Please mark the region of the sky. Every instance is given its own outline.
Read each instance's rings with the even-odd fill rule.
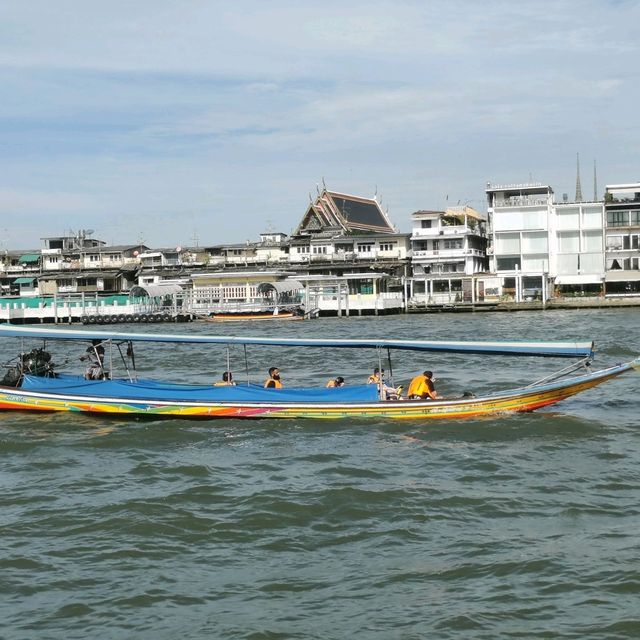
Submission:
[[[558,197],[575,195],[576,156],[579,152],[583,196],[594,196],[593,165],[597,161],[598,187],[640,180],[639,1],[421,0],[366,1],[206,0],[1,0],[0,9],[0,249],[40,248],[43,238],[91,228],[95,237],[111,244],[144,243],[153,247],[200,246],[257,240],[264,230],[292,233],[323,182],[331,190],[379,199],[399,231],[410,232],[412,211],[466,203],[485,212],[485,184],[550,183]]]

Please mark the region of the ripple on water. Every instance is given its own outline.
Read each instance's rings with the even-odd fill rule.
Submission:
[[[6,640],[29,638],[323,638],[364,637],[379,640],[390,638],[637,638],[640,634],[636,612],[640,585],[640,556],[635,534],[640,524],[640,442],[638,376],[626,376],[590,393],[542,412],[465,421],[390,424],[382,421],[144,421],[56,415],[5,415],[0,430],[0,619]],[[576,314],[559,312],[540,314],[480,314],[472,319],[450,316],[365,318],[284,328],[286,334],[400,335],[404,336],[453,335],[460,339],[547,338],[551,324],[558,338],[575,338]],[[545,375],[548,362],[502,359],[491,369],[482,357],[471,357],[462,365],[450,356],[408,354],[393,365],[399,379],[430,364],[445,391],[512,386]],[[619,347],[635,337],[636,313],[601,314],[581,311],[580,327],[604,346],[598,358],[624,359],[639,346]],[[211,369],[212,354],[192,349],[189,362],[175,362],[170,350],[158,349],[148,367],[183,367],[184,378]],[[277,360],[292,378],[308,364],[294,353],[266,349],[254,353],[256,373]],[[374,365],[369,357],[331,352],[326,361],[345,367],[338,372],[355,382]]]

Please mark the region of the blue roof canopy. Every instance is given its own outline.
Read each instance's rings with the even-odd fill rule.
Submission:
[[[339,339],[277,338],[214,336],[194,332],[187,335],[174,334],[132,333],[106,331],[35,328],[9,325],[0,325],[0,336],[28,338],[38,338],[48,340],[81,340],[88,341],[92,339],[123,341],[175,343],[191,344],[252,345],[319,348],[374,348],[440,352],[561,357],[593,357],[594,353],[593,341],[576,342],[477,342],[370,339]]]

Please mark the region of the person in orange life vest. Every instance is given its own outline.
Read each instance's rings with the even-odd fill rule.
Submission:
[[[334,379],[329,380],[326,385],[327,388],[338,388],[343,386],[344,384],[344,378],[340,376],[339,376]]]
[[[230,371],[225,371],[222,375],[222,380],[215,383],[214,382],[214,386],[235,386],[236,384]]]
[[[278,389],[283,387],[280,377],[280,370],[276,367],[272,367],[268,370],[269,376],[264,384],[264,388],[273,388]]]
[[[366,384],[375,384],[382,385],[383,397],[387,400],[391,399],[396,400],[400,398],[401,388],[395,389],[387,385],[384,380],[384,369],[380,370],[377,366],[369,377]]]
[[[438,398],[437,394],[435,390],[433,374],[431,371],[424,371],[423,374],[417,376],[412,379],[407,392],[407,397],[410,399],[429,399],[434,400]]]

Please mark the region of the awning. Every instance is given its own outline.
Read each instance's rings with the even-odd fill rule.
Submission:
[[[137,285],[131,288],[129,293],[130,297],[148,297],[153,298],[158,297],[162,297],[183,292],[183,287],[177,284],[157,284]]]
[[[24,254],[19,258],[19,262],[22,263],[26,264],[30,264],[39,262],[40,258],[40,254]]]
[[[636,271],[615,270],[613,271],[609,271],[605,274],[605,278],[606,282],[636,282],[640,281],[640,272]]]
[[[264,282],[259,284],[257,290],[258,294],[266,295],[271,291],[275,291],[279,295],[304,289],[304,285],[300,281],[290,279],[276,282]]]
[[[14,283],[12,284],[20,284],[18,285],[27,284],[31,284],[35,281],[35,277],[21,277],[12,282]]]
[[[555,285],[573,285],[596,284],[600,285],[602,282],[602,277],[594,274],[585,274],[583,275],[576,274],[572,275],[557,275],[554,281]]]
[[[473,208],[469,206],[464,206],[462,207],[450,207],[446,209],[445,215],[455,217],[460,219],[466,217],[481,221],[485,221],[485,217]]]

